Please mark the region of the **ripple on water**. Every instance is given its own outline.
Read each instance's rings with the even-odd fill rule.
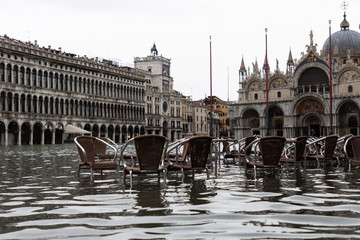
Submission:
[[[0,151],[0,159],[8,158],[0,169],[1,176],[0,195],[0,220],[3,225],[0,229],[0,239],[162,239],[234,239],[245,238],[258,239],[355,238],[360,238],[360,180],[360,169],[356,169],[349,173],[342,172],[343,167],[301,170],[297,172],[290,171],[285,174],[264,174],[261,170],[255,179],[253,173],[246,174],[244,168],[230,164],[220,169],[218,179],[213,178],[213,171],[210,179],[206,179],[206,173],[197,173],[194,179],[188,177],[182,182],[181,177],[171,173],[165,186],[155,178],[135,177],[132,189],[122,181],[114,171],[106,172],[102,176],[96,171],[94,183],[90,181],[89,172],[85,170],[77,178],[78,155],[75,145],[67,145],[37,146],[6,147],[12,153],[10,158],[8,150]]]

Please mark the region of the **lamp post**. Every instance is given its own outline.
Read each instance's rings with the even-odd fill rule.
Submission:
[[[332,103],[332,60],[331,37],[331,20],[329,20],[329,55],[329,72],[330,70],[329,77],[329,81],[330,89],[329,87],[330,93],[330,135],[333,134],[333,120]]]
[[[213,135],[213,121],[212,110],[213,112],[212,105],[212,55],[211,38],[211,34],[210,37],[210,137],[214,136]]]
[[[266,116],[265,114],[266,135],[269,136],[269,113],[268,92],[268,66],[267,49],[267,28],[265,28],[265,38],[266,50],[265,61],[266,67],[265,65],[266,82]]]

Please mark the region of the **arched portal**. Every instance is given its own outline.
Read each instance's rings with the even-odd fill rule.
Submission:
[[[90,132],[91,132],[91,125],[89,124],[85,124],[84,129]]]
[[[305,136],[309,136],[312,128],[315,132],[315,136],[323,136],[327,134],[326,126],[324,126],[324,120],[325,116],[324,107],[322,103],[318,99],[312,98],[307,98],[298,102],[296,106],[294,111],[295,121],[295,136],[307,135]]]
[[[284,114],[281,108],[277,106],[270,106],[268,112],[267,126],[265,127],[269,130],[269,134],[273,136],[283,136],[283,130]]]
[[[351,101],[347,101],[340,106],[338,115],[339,129],[339,135],[342,136],[350,133],[354,135],[358,135],[359,112],[359,108],[355,102]]]
[[[63,144],[63,140],[64,126],[61,124],[57,124],[55,130],[55,144]]]
[[[5,145],[5,129],[6,131],[5,124],[3,122],[0,122],[0,145]]]
[[[120,133],[121,135],[120,127],[118,124],[115,128],[115,142],[118,143],[120,142]]]
[[[303,129],[303,135],[308,136],[310,136],[309,135],[318,137],[324,134],[321,134],[321,120],[319,116],[310,114],[304,118],[304,122],[303,126],[305,126]]]
[[[122,135],[121,139],[122,143],[125,143],[127,140],[127,128],[125,124],[122,128],[122,132],[121,130]]]
[[[101,125],[100,130],[100,137],[107,137],[107,133],[106,135],[107,131],[107,130],[105,125]]]
[[[8,128],[8,145],[19,145],[19,127],[17,123],[13,121],[9,123]]]
[[[256,110],[252,109],[247,109],[243,114],[242,121],[242,125],[244,129],[244,136],[248,136],[253,135],[255,134],[260,135],[260,128],[259,130],[260,124],[260,119],[259,114]]]
[[[132,126],[129,126],[128,129],[128,134],[127,139],[132,139],[130,138],[134,137],[134,130]]]
[[[108,131],[108,137],[112,140],[114,140],[114,126],[113,125],[109,125],[108,128],[107,133]]]
[[[45,124],[44,137],[44,144],[52,144],[53,142],[53,129],[54,129],[51,123],[47,123]]]
[[[42,144],[41,143],[42,137],[42,124],[40,123],[35,123],[33,129],[33,144],[38,145]]]
[[[140,132],[139,127],[137,126],[135,126],[134,131],[135,136],[139,136]]]
[[[99,126],[96,124],[94,124],[92,128],[92,136],[98,137],[99,135]]]
[[[30,123],[26,122],[22,124],[21,129],[21,145],[29,145],[30,143],[31,128]]]

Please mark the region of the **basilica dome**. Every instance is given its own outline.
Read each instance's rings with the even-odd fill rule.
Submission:
[[[350,30],[349,27],[350,25],[346,19],[346,14],[344,14],[344,19],[340,25],[341,29],[341,30],[336,32],[331,35],[331,48],[333,56],[346,57],[347,57],[348,51],[349,49],[350,51],[350,56],[360,56],[360,33],[356,31]],[[326,57],[329,53],[329,37],[325,42],[322,49],[322,55]]]

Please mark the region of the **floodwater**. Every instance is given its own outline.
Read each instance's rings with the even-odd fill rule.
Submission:
[[[90,181],[89,172],[85,170],[77,177],[78,154],[74,144],[26,146],[0,146],[0,239],[193,239],[321,239],[360,238],[360,168],[345,172],[343,167],[335,167],[329,166],[298,171],[286,170],[277,174],[258,172],[256,180],[252,171],[245,173],[243,168],[230,164],[221,166],[218,178],[214,178],[213,170],[209,180],[205,172],[196,174],[194,179],[187,177],[182,183],[181,175],[171,174],[165,186],[155,178],[134,177],[134,183],[131,190],[128,179],[126,186],[114,171],[106,172],[103,176],[96,174],[94,183]]]

